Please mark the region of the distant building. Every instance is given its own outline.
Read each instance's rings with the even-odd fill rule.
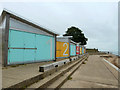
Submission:
[[[86,52],[90,53],[99,52],[98,49],[93,48],[95,49],[88,48],[87,47]]]

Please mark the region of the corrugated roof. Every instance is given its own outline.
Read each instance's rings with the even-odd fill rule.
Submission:
[[[5,15],[6,14],[10,14],[11,17],[23,22],[30,25],[40,29],[51,34],[58,35],[59,35],[59,34],[53,31],[42,26],[30,20],[25,18],[25,17],[19,15],[9,10],[5,9],[4,8],[1,16],[2,19]]]
[[[76,44],[78,44],[72,40],[70,40],[71,43]]]
[[[74,36],[57,36],[57,38],[58,38],[68,39],[66,38],[70,39]]]

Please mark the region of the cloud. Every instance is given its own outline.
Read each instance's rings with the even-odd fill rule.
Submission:
[[[27,3],[3,3],[4,7],[13,11],[19,14],[44,26],[48,28],[61,34],[65,33],[65,32],[69,27],[74,26],[79,27],[85,34],[85,35],[89,40],[87,46],[89,48],[98,48],[101,50],[117,50],[116,46],[118,41],[118,34],[117,36],[118,30],[118,22],[118,6],[117,2],[53,2],[41,3],[43,2],[35,3],[29,3],[25,2]]]

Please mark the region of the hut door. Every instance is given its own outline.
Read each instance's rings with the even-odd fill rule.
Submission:
[[[13,30],[9,30],[9,34],[8,49],[8,64],[12,64],[23,63],[28,62],[26,63],[30,62],[34,62],[35,58],[35,50],[36,52],[35,43],[35,34],[31,33],[29,33],[21,31]]]
[[[54,38],[49,36],[41,35],[37,34],[39,35],[36,35],[36,49],[37,47],[36,56],[36,61],[47,61],[45,60],[49,61],[47,60],[53,60],[54,58],[54,54],[55,56],[54,51]]]

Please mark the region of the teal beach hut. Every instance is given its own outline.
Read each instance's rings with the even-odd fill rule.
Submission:
[[[39,24],[34,23],[29,20],[22,17],[12,12],[7,10],[3,10],[2,14],[1,19],[2,22],[0,23],[2,26],[3,42],[2,40],[3,47],[2,52],[2,64],[5,66],[15,64],[33,63],[38,62],[45,61],[56,60],[56,37],[58,34],[47,29],[38,25]]]

